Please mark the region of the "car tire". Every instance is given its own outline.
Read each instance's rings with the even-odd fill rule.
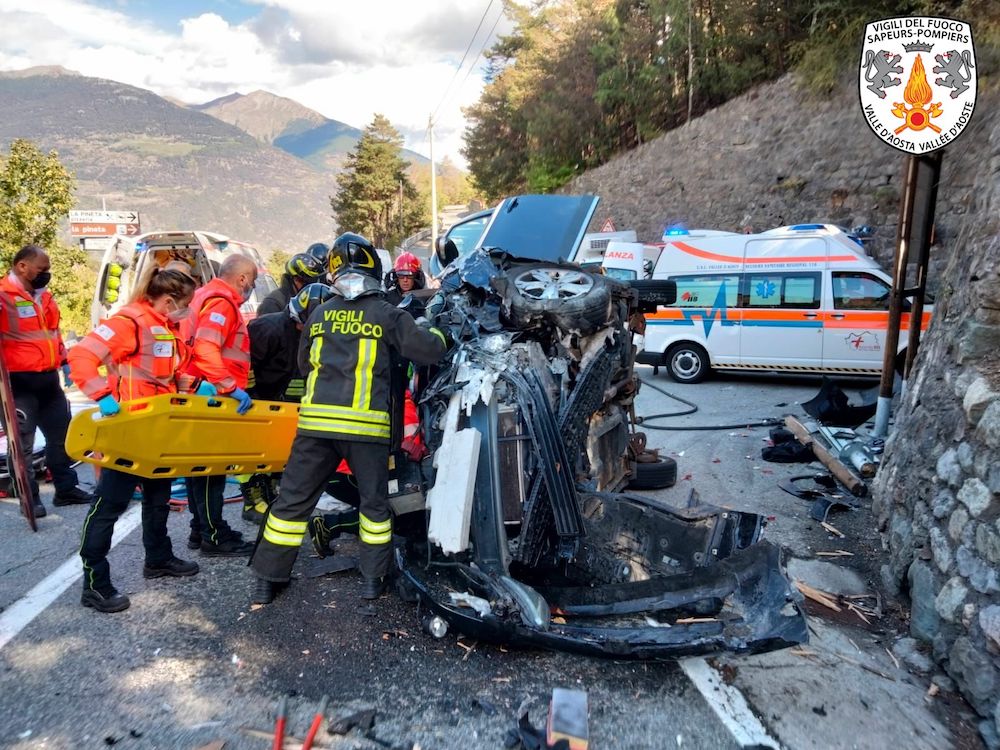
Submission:
[[[679,383],[690,384],[701,382],[707,377],[711,370],[710,359],[705,349],[698,344],[687,342],[675,344],[668,349],[665,359],[665,365],[672,379]]]
[[[556,264],[533,264],[511,268],[509,274],[510,313],[513,321],[518,327],[527,327],[541,319],[550,322],[564,331],[579,331],[584,335],[592,333],[607,324],[611,314],[611,294],[605,277],[587,272],[573,266],[564,266]]]
[[[674,459],[667,457],[658,457],[655,462],[635,462],[635,474],[628,484],[629,489],[642,490],[653,490],[662,489],[674,486],[677,479],[677,464]]]

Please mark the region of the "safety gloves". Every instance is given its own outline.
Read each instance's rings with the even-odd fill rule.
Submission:
[[[248,393],[240,388],[237,388],[226,395],[238,401],[237,413],[242,415],[246,413],[251,407],[253,403],[252,399]]]
[[[195,395],[204,396],[215,396],[218,392],[216,387],[212,383],[203,380],[198,386],[195,392]]]
[[[112,416],[118,414],[121,410],[119,404],[111,394],[108,394],[97,401],[100,412],[102,416]]]

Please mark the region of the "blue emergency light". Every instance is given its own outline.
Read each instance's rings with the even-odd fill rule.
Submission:
[[[825,229],[825,226],[822,224],[798,224],[790,227],[790,230],[795,231],[812,231]]]
[[[689,234],[688,230],[680,226],[675,226],[673,227],[669,227],[664,230],[663,237],[676,236],[683,236]]]

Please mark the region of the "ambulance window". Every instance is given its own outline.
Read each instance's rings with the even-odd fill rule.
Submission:
[[[884,281],[866,274],[854,272],[834,272],[832,276],[834,307],[838,309],[853,309],[888,310],[890,287]]]
[[[748,285],[747,290],[748,306],[754,308],[775,308],[818,309],[821,301],[820,288],[820,275],[815,273],[760,273],[747,275]]]
[[[636,280],[636,272],[631,269],[607,267],[604,270],[605,275],[609,277],[624,281]]]
[[[673,307],[703,307],[710,308],[715,307],[721,291],[727,308],[736,307],[738,302],[739,282],[738,274],[726,275],[679,276],[673,278],[677,286],[677,296]]]

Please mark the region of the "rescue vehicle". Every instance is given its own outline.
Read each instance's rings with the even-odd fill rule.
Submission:
[[[675,280],[677,289],[676,301],[646,316],[647,327],[638,362],[666,368],[673,379],[683,383],[700,382],[714,369],[878,376],[882,368],[892,278],[865,251],[861,241],[844,229],[830,224],[797,224],[750,235],[708,230],[667,230],[661,249],[636,243],[611,243],[604,264],[607,273],[622,263],[634,270],[637,257],[656,255],[651,278]],[[896,355],[897,370],[905,357],[906,335],[902,336]],[[903,332],[909,327],[909,300],[905,302],[901,325]],[[920,330],[927,330],[933,307],[926,306]]]

